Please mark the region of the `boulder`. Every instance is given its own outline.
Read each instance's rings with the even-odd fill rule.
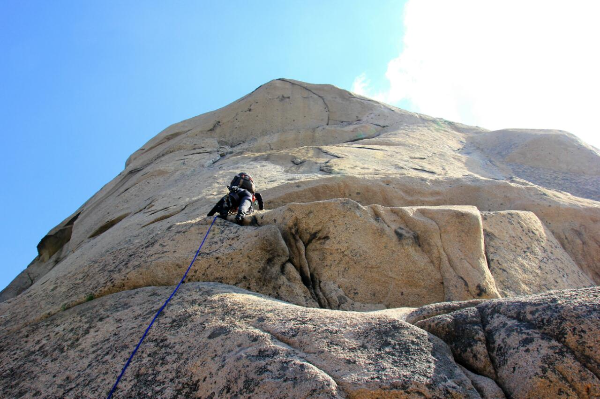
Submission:
[[[378,204],[388,207],[460,205],[471,205],[484,212],[519,210],[532,212],[554,236],[560,245],[583,272],[595,284],[600,283],[600,225],[600,206],[598,202],[575,197],[565,193],[550,191],[518,179],[504,181],[462,178],[439,178],[419,179],[407,176],[396,176],[384,178],[361,178],[353,176],[337,176],[330,178],[290,183],[267,191],[270,207],[277,207],[290,202],[304,202],[317,201],[335,198],[350,198],[364,205]]]
[[[234,285],[303,306],[345,310],[373,310],[406,306],[412,307],[443,301],[499,297],[494,280],[486,265],[481,217],[475,207],[423,207],[389,208],[378,206],[364,207],[354,201],[346,199],[287,205],[271,211],[260,212],[244,228],[218,218],[195,264],[188,274],[187,281],[212,281]],[[16,300],[5,305],[12,317],[0,328],[13,329],[20,325],[82,303],[88,296],[100,297],[116,292],[148,286],[176,284],[187,268],[199,243],[211,224],[211,218],[198,218],[172,224],[164,229],[165,223],[157,222],[124,239],[119,239],[122,231],[130,227],[121,223],[113,227],[114,234],[105,238],[102,245],[96,245],[96,239],[90,240],[33,286]]]
[[[292,204],[258,215],[256,220],[259,225],[276,224],[290,249],[290,260],[315,298],[322,307],[350,310],[355,309],[364,310],[385,307],[417,306],[439,301],[499,297],[485,261],[480,214],[473,207],[436,207],[386,208],[378,206],[363,207],[351,200],[332,200],[305,204]]]
[[[600,396],[600,349],[597,344],[600,331],[600,287],[561,291],[520,298],[487,301],[471,307],[418,321],[416,325],[440,337],[450,346],[457,362],[474,373],[493,378],[508,396],[518,398],[563,397],[593,398]]]
[[[485,251],[490,271],[493,276],[499,291],[503,297],[534,294],[557,289],[580,288],[594,286],[593,282],[576,264],[556,239],[552,233],[537,217],[534,213],[522,211],[505,211],[501,212],[483,212],[482,216],[485,240]]]
[[[125,373],[114,398],[131,397],[207,398],[226,397],[278,398],[344,398],[349,397],[424,398],[449,397],[476,398],[480,396],[462,370],[456,365],[447,346],[437,338],[407,323],[376,313],[345,312],[305,308],[284,303],[234,287],[211,283],[187,283],[181,288],[156,322]],[[89,398],[106,397],[123,366],[155,313],[172,291],[172,287],[145,287],[95,299],[0,337],[3,360],[0,366],[0,390],[5,397]]]

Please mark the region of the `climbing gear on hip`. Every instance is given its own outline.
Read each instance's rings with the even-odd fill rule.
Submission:
[[[254,211],[254,204],[258,202],[258,210],[264,210],[264,205],[262,197],[260,193],[251,194],[248,190],[242,189],[236,186],[228,186],[229,193],[222,197],[209,212],[206,216],[212,216],[218,212],[220,217],[227,219],[228,214],[236,214],[240,215],[242,211],[242,216],[250,214]]]

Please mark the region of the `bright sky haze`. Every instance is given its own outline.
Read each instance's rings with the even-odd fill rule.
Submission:
[[[492,1],[470,0],[451,1],[437,0],[407,2],[403,16],[403,46],[398,55],[389,61],[385,75],[387,86],[370,82],[371,75],[366,72],[356,77],[351,90],[391,104],[404,103],[405,107],[413,111],[494,130],[510,127],[565,130],[577,135],[586,142],[600,149],[600,136],[595,119],[600,89],[600,56],[597,52],[600,29],[597,18],[600,13],[600,2],[593,1],[515,0]]]
[[[124,169],[125,159],[168,125],[227,105],[270,80],[282,77],[313,83],[328,83],[416,112],[491,129],[515,127],[569,130],[600,149],[595,113],[600,84],[597,48],[600,26],[593,20],[600,10],[596,1],[387,1],[235,1],[223,2],[193,1],[4,1],[0,2],[0,113],[2,124],[2,210],[0,285],[1,290],[36,257],[39,240]]]

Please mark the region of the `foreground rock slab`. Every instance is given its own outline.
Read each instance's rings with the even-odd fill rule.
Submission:
[[[436,335],[449,344],[457,361],[469,370],[492,379],[511,397],[518,398],[563,397],[596,398],[600,395],[600,287],[588,289],[557,291],[546,294],[520,298],[466,303],[466,308],[416,321],[416,325]],[[432,315],[444,310],[443,304],[424,306]],[[413,313],[422,317],[426,313],[423,308]]]
[[[358,313],[306,308],[288,304],[234,287],[212,283],[189,283],[184,285],[156,323],[126,373],[114,397],[215,398],[219,397],[262,398],[432,398],[437,397],[476,398],[480,396],[471,381],[454,361],[448,347],[436,337],[399,319],[380,313]],[[125,362],[157,309],[169,295],[173,287],[148,287],[118,293],[84,303],[0,338],[0,349],[3,359],[0,369],[0,391],[4,397],[95,398],[106,396]]]

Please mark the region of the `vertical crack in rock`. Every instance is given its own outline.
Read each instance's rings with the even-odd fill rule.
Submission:
[[[313,299],[318,303],[321,308],[329,308],[328,302],[325,296],[322,294],[318,277],[312,271],[306,255],[306,246],[300,237],[297,231],[293,231],[285,234],[288,238],[287,242],[289,242],[288,246],[291,254],[290,261],[299,273],[303,283],[310,293]]]
[[[480,310],[478,306],[473,306],[476,312],[479,319],[479,323],[484,334],[483,335],[484,343],[486,350],[488,359],[492,367],[493,374],[493,380],[496,381],[498,380],[498,374],[496,365],[490,354],[490,345],[488,337],[488,333],[486,330],[482,315]],[[502,387],[500,388],[504,391]]]
[[[296,261],[292,260],[292,264],[296,267],[300,274],[303,282],[306,287],[311,291],[312,282],[310,276],[310,269],[305,254],[305,248],[304,244],[296,233],[291,233],[294,241],[294,248],[297,255],[295,260]]]
[[[489,358],[495,375],[496,375],[495,381],[509,399],[511,396],[507,394],[507,390],[498,377],[498,367],[496,358],[491,354],[493,353],[490,341],[491,337],[491,333],[487,327],[487,324],[485,323],[483,315],[479,306],[475,306],[480,319],[481,326],[484,333],[484,341]]]
[[[312,288],[316,297],[318,303],[321,308],[332,309],[332,306],[326,296],[322,293],[321,283],[319,279],[312,271],[310,275]]]
[[[34,281],[31,277],[28,271],[26,270],[25,269],[25,273],[28,278],[30,282],[29,286],[33,285]]]
[[[306,262],[310,271],[310,278],[314,292],[317,297],[317,301],[321,308],[334,309],[333,305],[323,291],[323,287],[321,286],[321,282],[317,275],[311,270],[310,265],[306,257],[306,253],[309,245],[317,238],[321,231],[318,231],[311,233],[306,243],[301,241],[304,245],[304,251],[303,251]]]
[[[489,351],[487,348],[486,339],[483,329],[480,315],[476,309],[468,308],[446,315],[440,315],[415,323],[416,326],[425,330],[435,335],[448,344],[452,352],[456,362],[474,373],[497,381],[498,377],[490,358]]]
[[[328,105],[323,96],[320,95],[311,90],[304,86],[286,79],[281,78],[280,81],[286,82],[292,85],[295,85],[304,89],[316,96],[320,98],[323,102],[325,106],[327,115],[327,120],[326,125],[330,125],[330,110]]]
[[[490,240],[494,238],[494,234],[490,232],[488,232],[484,230],[483,232],[484,242],[484,246],[485,264],[487,268],[490,272],[491,274],[490,262],[489,260],[491,256],[489,246]]]
[[[444,242],[440,226],[439,226],[438,222],[432,219],[428,218],[430,220],[436,225],[436,231],[441,247],[438,248],[439,252],[440,262],[440,271],[442,274],[442,278],[444,282],[444,289],[445,295],[447,300],[456,300],[456,298],[448,298],[446,288],[447,284],[449,285],[450,279],[448,275],[442,269],[443,265],[447,264],[451,270],[454,276],[452,277],[457,277],[464,286],[465,291],[470,292],[469,285],[465,279],[457,272],[456,267],[453,262],[447,254],[445,249]]]

